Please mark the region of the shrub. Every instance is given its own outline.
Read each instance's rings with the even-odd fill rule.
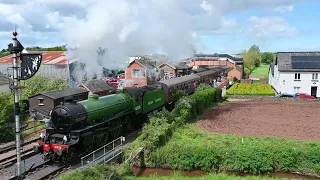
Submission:
[[[231,88],[227,90],[227,95],[252,95],[273,96],[275,93],[271,86],[268,84],[257,84],[239,83],[235,83]]]
[[[216,102],[220,102],[222,99],[222,89],[220,88],[216,88],[216,95],[215,100]]]
[[[80,170],[75,170],[70,172],[63,176],[57,179],[60,180],[101,180],[110,179],[117,180],[121,180],[124,178],[119,175],[119,174],[115,172],[115,170],[108,166],[104,165],[94,165],[96,166],[79,171]]]
[[[12,123],[14,123],[14,112],[13,93],[4,93],[0,95],[0,143],[10,141],[14,139],[14,127]],[[59,90],[63,89],[67,87],[67,81],[63,79],[53,78],[48,78],[41,76],[35,76],[30,79],[25,81],[25,86],[27,87],[21,90],[23,91],[20,91],[21,95],[19,96],[20,100],[28,99],[29,96],[43,92]],[[23,108],[23,105],[21,104],[21,108]],[[23,109],[20,110],[23,111]]]
[[[211,104],[216,98],[216,90],[210,86],[200,85],[200,86],[195,93],[189,96],[185,96],[181,98],[176,102],[175,107],[171,113],[163,108],[162,111],[157,111],[153,113],[149,116],[149,123],[144,126],[141,135],[137,138],[137,142],[142,146],[147,147],[153,149],[161,146],[165,144],[169,139],[176,128],[181,126],[185,124],[203,112],[203,110]]]
[[[161,167],[183,170],[200,170],[211,171],[220,170],[218,171],[231,170],[259,174],[267,172],[274,172],[275,170],[286,171],[299,171],[320,174],[319,168],[320,154],[318,150],[320,147],[320,142],[315,142],[294,140],[290,140],[279,138],[264,138],[218,134],[211,134],[208,132],[197,130],[194,125],[189,125],[178,129],[172,136],[165,146],[159,148],[149,154],[146,163]]]

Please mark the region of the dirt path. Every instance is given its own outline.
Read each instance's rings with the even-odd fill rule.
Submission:
[[[203,129],[211,132],[262,137],[278,137],[303,140],[320,140],[320,102],[314,101],[270,100],[253,100],[255,101],[239,102],[232,102],[215,107],[205,115],[196,123]]]

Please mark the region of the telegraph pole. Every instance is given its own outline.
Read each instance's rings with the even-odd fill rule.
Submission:
[[[14,106],[15,126],[16,143],[17,163],[17,177],[21,176],[22,172],[21,163],[21,143],[20,136],[21,138],[20,127],[20,116],[19,97],[19,91],[18,91],[20,87],[19,84],[19,79],[20,81],[18,74],[19,69],[17,55],[24,49],[23,47],[17,39],[16,36],[19,34],[16,32],[16,28],[15,27],[13,34],[12,43],[9,44],[9,50],[12,55],[13,65],[12,70],[13,68],[13,85],[11,85],[11,89],[15,90],[14,91]]]

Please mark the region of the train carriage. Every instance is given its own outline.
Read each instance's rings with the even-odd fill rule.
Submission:
[[[158,82],[162,85],[164,91],[166,94],[166,103],[171,103],[178,100],[177,98],[179,98],[174,94],[179,90],[186,92],[188,94],[190,94],[194,92],[196,88],[199,83],[200,78],[198,75],[192,74],[191,75],[183,76],[166,80]]]
[[[217,79],[217,76],[218,78],[220,72],[222,71],[218,69],[211,69],[213,70],[209,70],[195,74],[198,75],[200,78],[200,83],[204,83],[209,84],[213,83],[213,80],[216,79]]]

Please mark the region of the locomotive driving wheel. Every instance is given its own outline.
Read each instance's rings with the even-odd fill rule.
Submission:
[[[70,162],[76,159],[77,154],[77,150],[74,148],[70,148],[69,150],[68,148],[67,159],[66,157],[67,161],[69,161]]]

